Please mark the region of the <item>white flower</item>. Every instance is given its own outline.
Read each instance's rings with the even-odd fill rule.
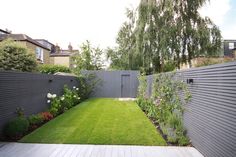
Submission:
[[[80,100],[80,97],[76,98],[79,100]]]
[[[54,98],[58,95],[54,94],[53,93],[52,98]]]
[[[48,93],[47,96],[47,98],[52,98],[52,94],[50,93]]]
[[[47,99],[47,103],[50,103],[52,101],[48,100]]]
[[[75,98],[76,98],[76,95],[72,96]]]
[[[77,91],[80,89],[76,88]]]
[[[62,102],[64,99],[64,97],[61,97]]]
[[[77,87],[73,86],[73,90],[74,89]]]

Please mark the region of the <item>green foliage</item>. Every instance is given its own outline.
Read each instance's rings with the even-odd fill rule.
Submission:
[[[139,81],[138,94],[138,98],[146,98],[147,83],[147,79],[146,78],[148,77],[140,75],[139,77]]]
[[[74,86],[72,90],[67,87],[68,86],[64,86],[64,94],[61,98],[62,104],[62,112],[63,112],[78,104],[80,102],[80,98],[77,93],[76,91],[78,88]]]
[[[66,86],[64,86],[63,95],[59,97],[55,96],[49,96],[52,94],[48,93],[49,102],[50,100],[51,104],[49,111],[54,116],[60,115],[59,114],[63,113],[69,109],[76,105],[80,102],[80,98],[77,93],[77,92],[79,89],[78,88],[74,86],[73,89],[70,89]]]
[[[78,75],[80,75],[81,70],[98,70],[102,69],[103,65],[102,55],[103,51],[98,47],[92,47],[89,41],[87,40],[86,42],[82,44],[78,53],[72,57],[72,59],[74,67],[73,72]]]
[[[180,136],[178,140],[179,145],[181,146],[185,146],[189,144],[189,138],[185,136]]]
[[[32,115],[28,117],[29,124],[32,125],[38,125],[42,124],[44,120],[43,121],[43,116],[39,114],[35,115]]]
[[[14,119],[7,123],[4,129],[4,132],[6,136],[12,139],[17,139],[22,136],[27,132],[29,125],[29,123],[27,119],[23,117],[18,117]]]
[[[60,98],[53,98],[51,102],[50,109],[49,110],[51,114],[52,112],[53,116],[56,116],[62,113],[61,109],[62,107],[61,101]]]
[[[50,74],[54,74],[58,72],[60,72],[71,73],[71,72],[70,68],[66,67],[67,66],[57,65],[49,65],[45,64],[43,65],[39,65],[38,67],[38,71],[42,73]]]
[[[27,47],[22,44],[18,42],[16,42],[10,39],[8,39],[1,42],[0,43],[0,69],[7,70],[14,70],[26,72],[31,72],[36,70],[37,64],[36,59],[33,52],[30,52],[30,51]]]
[[[16,113],[18,117],[20,117],[24,116],[24,109],[22,107],[18,107],[17,106],[16,110],[15,114]]]
[[[184,109],[184,105],[190,100],[191,96],[190,92],[189,92],[186,84],[173,78],[177,75],[174,73],[161,73],[163,74],[154,75],[153,84],[153,89],[151,98],[146,97],[147,81],[145,76],[141,76],[139,80],[140,80],[138,97],[137,102],[140,107],[147,115],[149,117],[153,119],[158,122],[163,134],[167,135],[167,140],[172,143],[176,143],[180,145],[187,145],[189,142],[186,136],[186,132],[184,128],[182,118]],[[185,97],[183,99],[179,96],[181,91]]]
[[[162,123],[162,128],[165,127],[167,128],[167,137],[169,142],[177,143],[183,145],[183,144],[184,139],[181,144],[180,142],[180,138],[182,141],[182,137],[185,136],[185,129],[184,129],[182,117],[184,109],[184,104],[185,104],[190,100],[191,96],[190,92],[189,92],[185,83],[173,78],[177,75],[174,73],[164,73],[162,74],[156,75],[154,80],[153,87],[153,93],[152,98],[158,107],[157,114],[157,119],[159,123]],[[183,92],[184,96],[185,96],[183,100],[180,96],[180,92]]]
[[[80,85],[79,86],[77,91],[76,91],[78,96],[82,99],[80,100],[84,100],[88,98],[89,98],[90,94],[94,91],[94,89],[96,86],[101,84],[102,83],[100,79],[97,78],[95,74],[91,73],[92,74],[85,74],[82,76],[77,77],[78,80]]]
[[[97,79],[95,75],[93,74],[88,74],[81,76],[77,77],[77,78],[79,82],[79,86],[77,87],[75,86],[71,89],[70,89],[66,86],[64,86],[63,95],[61,96],[57,96],[54,94],[48,93],[47,96],[49,100],[48,99],[48,103],[50,103],[50,108],[49,110],[52,115],[53,113],[53,116],[56,116],[60,114],[65,112],[67,110],[78,104],[82,101],[88,98],[89,96],[93,91],[95,86],[99,84],[100,83],[100,79]]]
[[[167,72],[174,71],[176,69],[176,65],[173,61],[170,61],[166,62],[163,66],[162,72],[163,70],[163,72]]]
[[[219,28],[207,17],[203,18],[198,11],[207,0],[184,1],[180,0],[172,1],[174,0],[141,0],[137,9],[133,11],[128,10],[127,15],[127,19],[122,26],[118,34],[117,41],[118,46],[112,49],[110,47],[107,51],[108,57],[111,61],[111,68],[118,69],[130,69],[141,70],[146,74],[158,73],[160,72],[169,71],[180,67],[181,64],[188,62],[191,67],[191,59],[201,56],[218,56],[221,49],[221,34]]]

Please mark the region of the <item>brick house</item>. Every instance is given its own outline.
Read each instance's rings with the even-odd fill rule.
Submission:
[[[50,56],[50,63],[56,65],[62,65],[68,67],[70,67],[74,66],[72,64],[72,56],[76,54],[77,51],[78,53],[78,50],[73,50],[73,48],[70,43],[67,50],[61,50],[59,46],[55,46],[55,53],[51,53]]]
[[[36,57],[38,62],[42,64],[50,64],[50,52],[51,50],[47,47],[26,35],[24,34],[12,34],[8,32],[3,32],[1,29],[0,37],[0,41],[4,40],[8,38],[14,39],[13,40],[21,43],[27,47],[27,48],[31,50],[31,52],[35,54]]]

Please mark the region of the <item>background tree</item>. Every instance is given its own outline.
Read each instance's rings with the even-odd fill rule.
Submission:
[[[26,72],[31,72],[36,70],[37,64],[36,59],[33,52],[30,51],[27,47],[22,44],[18,42],[16,42],[10,39],[8,39],[1,42],[0,43],[0,69],[7,70],[16,70]]]
[[[128,19],[124,24],[118,34],[117,42],[118,46],[114,52],[120,56],[113,62],[114,57],[110,57],[112,63],[111,65],[118,63],[126,69],[138,69],[147,74],[164,71],[167,69],[174,69],[175,67],[179,68],[182,63],[188,63],[191,67],[191,59],[201,56],[216,56],[219,54],[221,45],[221,33],[217,26],[207,17],[203,18],[197,11],[205,4],[206,0],[184,0],[141,0],[140,4],[137,10],[139,15],[135,15],[135,12],[131,12],[127,14]],[[121,64],[117,59],[121,59],[130,65],[129,66]],[[125,29],[127,24],[129,24],[128,26],[133,29]]]
[[[137,59],[135,51],[135,42],[136,40],[134,32],[135,31],[136,13],[135,11],[128,9],[126,11],[127,19],[129,19],[125,22],[123,24],[119,32],[117,37],[116,42],[118,45],[118,47],[113,48],[109,48],[106,50],[107,58],[111,60],[111,63],[110,68],[117,69],[123,69],[128,70],[126,69],[131,69],[133,70],[138,69],[139,65],[138,61],[135,59]]]
[[[103,56],[102,57],[103,51],[98,47],[92,47],[89,41],[87,40],[84,44],[83,42],[78,53],[72,57],[74,67],[73,70],[76,74],[80,73],[81,70],[98,70],[102,69],[104,65]]]

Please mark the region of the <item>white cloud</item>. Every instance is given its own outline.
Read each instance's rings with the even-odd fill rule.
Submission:
[[[222,30],[222,35],[224,39],[234,39],[235,41],[236,37],[236,22],[235,22],[227,26],[225,26]]]
[[[207,1],[206,5],[199,10],[201,15],[203,16],[207,16],[211,18],[216,25],[223,25],[224,23],[224,19],[229,10],[231,9],[230,4],[230,0],[212,0],[208,3]]]
[[[206,16],[210,17],[213,22],[217,25],[218,25],[221,31],[222,37],[225,39],[236,39],[236,23],[234,15],[231,15],[236,13],[233,10],[235,6],[233,6],[232,0],[211,0],[209,4],[208,2],[203,8],[202,7],[199,11],[202,16]]]
[[[20,0],[1,0],[1,6],[0,13],[1,17],[0,24],[0,28],[3,29],[7,28],[13,31],[13,33],[23,33],[28,35],[33,38],[43,38],[55,43],[59,43],[63,48],[67,48],[68,43],[71,42],[74,48],[78,48],[79,44],[86,40],[90,40],[92,44],[99,45],[104,48],[107,46],[111,46],[115,44],[115,38],[119,29],[125,18],[125,7],[138,6],[139,0],[65,0]]]

